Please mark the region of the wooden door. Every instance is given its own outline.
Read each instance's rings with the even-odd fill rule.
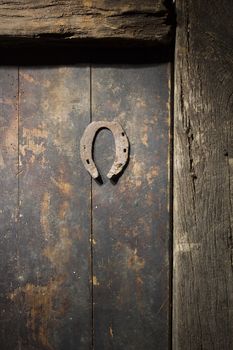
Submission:
[[[169,248],[170,228],[169,201],[170,143],[170,65],[165,64],[122,66],[85,65],[44,67],[1,67],[0,72],[0,180],[1,187],[0,208],[0,262],[1,276],[0,307],[1,315],[0,346],[2,350],[69,350],[108,349],[121,350],[168,349],[170,342],[170,259]],[[114,140],[109,130],[102,130],[95,139],[94,158],[102,177],[102,183],[93,181],[81,162],[79,145],[82,134],[91,121],[117,120],[126,131],[130,144],[130,159],[121,177],[114,183],[107,179],[106,175],[114,159]]]

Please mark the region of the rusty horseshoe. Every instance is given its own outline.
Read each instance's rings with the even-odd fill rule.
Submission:
[[[116,151],[115,158],[114,162],[110,170],[107,175],[108,178],[111,179],[119,174],[120,174],[127,162],[129,153],[129,142],[126,134],[122,127],[118,122],[114,121],[110,122],[108,121],[97,121],[89,124],[85,130],[81,139],[80,144],[80,152],[82,161],[86,169],[95,180],[99,177],[99,173],[93,159],[93,145],[97,132],[102,129],[108,129],[112,132],[115,142],[115,147]]]

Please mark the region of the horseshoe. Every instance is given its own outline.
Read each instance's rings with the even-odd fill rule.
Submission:
[[[114,162],[110,170],[107,175],[108,178],[111,179],[122,171],[128,159],[129,151],[129,142],[126,134],[122,127],[118,122],[114,121],[110,122],[108,121],[97,121],[89,124],[85,130],[81,139],[80,144],[80,152],[82,161],[86,169],[95,180],[99,177],[99,173],[92,156],[93,152],[93,143],[96,135],[99,130],[104,129],[108,129],[112,132],[115,142],[115,147],[116,151],[115,158]]]

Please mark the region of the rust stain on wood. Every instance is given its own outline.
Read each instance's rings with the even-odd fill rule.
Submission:
[[[155,180],[155,177],[159,175],[159,167],[154,165],[154,166],[151,167],[148,171],[146,175],[146,180],[147,178],[148,185],[152,185],[154,180]]]
[[[46,240],[48,240],[50,235],[50,227],[49,216],[49,212],[50,202],[51,196],[49,192],[45,192],[43,195],[41,203],[40,224],[41,223],[42,230],[44,234]]]
[[[63,316],[69,307],[68,297],[63,289],[63,285],[67,278],[66,273],[64,268],[69,262],[72,243],[69,230],[62,222],[59,232],[58,239],[54,245],[49,242],[43,251],[43,255],[48,259],[55,269],[55,277],[50,279],[46,285],[35,285],[28,282],[24,287],[20,287],[13,291],[8,297],[19,305],[26,305],[27,313],[27,326],[32,334],[34,340],[49,350],[54,349],[50,341],[51,336],[50,329],[56,325],[56,320]],[[40,218],[41,218],[41,223],[46,240],[48,240],[50,233],[49,214],[51,197],[49,193],[45,192],[42,198]],[[63,220],[69,207],[69,206],[67,201],[63,201],[60,206],[59,215]],[[59,299],[59,303],[55,302]]]
[[[70,255],[70,251],[72,247],[72,241],[70,237],[70,233],[68,228],[66,227],[61,227],[59,231],[59,236],[58,240],[55,245],[50,245],[45,248],[43,252],[44,256],[46,256],[52,264],[56,267],[57,271],[63,271],[64,267],[64,266],[69,260]]]
[[[18,121],[16,117],[10,119],[10,122],[6,129],[4,131],[3,136],[2,134],[3,140],[3,151],[7,152],[8,157],[10,157],[10,155],[15,156],[15,152],[17,151],[18,145]],[[17,168],[17,164],[15,164],[15,169]],[[3,129],[3,127],[0,128]]]
[[[134,271],[134,272],[138,272],[144,268],[145,266],[145,260],[141,257],[138,254],[137,248],[133,249],[131,249],[128,247],[126,247],[127,264],[128,268]]]
[[[64,195],[71,196],[72,192],[72,185],[68,182],[65,181],[61,178],[57,180],[56,179],[52,177],[51,179],[52,181],[56,186]]]
[[[66,273],[64,268],[69,262],[72,243],[69,230],[62,222],[59,232],[58,239],[54,245],[49,242],[43,251],[43,255],[48,259],[55,269],[55,277],[50,279],[46,285],[35,285],[28,282],[24,287],[20,287],[15,290],[9,295],[10,299],[20,305],[25,305],[27,310],[27,326],[32,334],[34,340],[49,350],[54,349],[49,339],[51,338],[50,331],[51,327],[56,326],[56,320],[63,316],[69,306],[68,297],[62,287],[67,278]],[[48,240],[50,233],[49,214],[51,197],[49,193],[45,192],[42,198],[40,218],[41,218],[41,223],[46,240]],[[67,200],[61,203],[59,212],[62,219],[69,208]],[[59,299],[59,303],[55,302]]]
[[[66,200],[62,202],[59,208],[59,217],[61,221],[64,221],[66,217],[70,211],[70,206],[69,201]]]
[[[18,288],[9,294],[9,298],[13,301],[22,306],[26,307],[27,319],[27,329],[31,332],[33,339],[44,347],[49,350],[54,350],[54,347],[50,343],[49,338],[50,336],[49,331],[52,323],[54,324],[56,317],[61,317],[65,311],[62,301],[57,309],[54,305],[55,298],[59,297],[59,292],[64,281],[66,279],[62,276],[56,278],[49,281],[47,285],[44,286],[36,285],[29,283],[24,286]],[[64,298],[63,302],[65,302]]]

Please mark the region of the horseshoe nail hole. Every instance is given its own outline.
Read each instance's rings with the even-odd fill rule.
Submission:
[[[125,154],[127,150],[127,149],[125,147],[123,150]]]
[[[90,163],[89,159],[86,160],[87,164],[91,164]]]
[[[120,134],[123,136],[125,136],[125,133],[123,132]]]
[[[86,149],[86,146],[84,144],[83,148]]]

